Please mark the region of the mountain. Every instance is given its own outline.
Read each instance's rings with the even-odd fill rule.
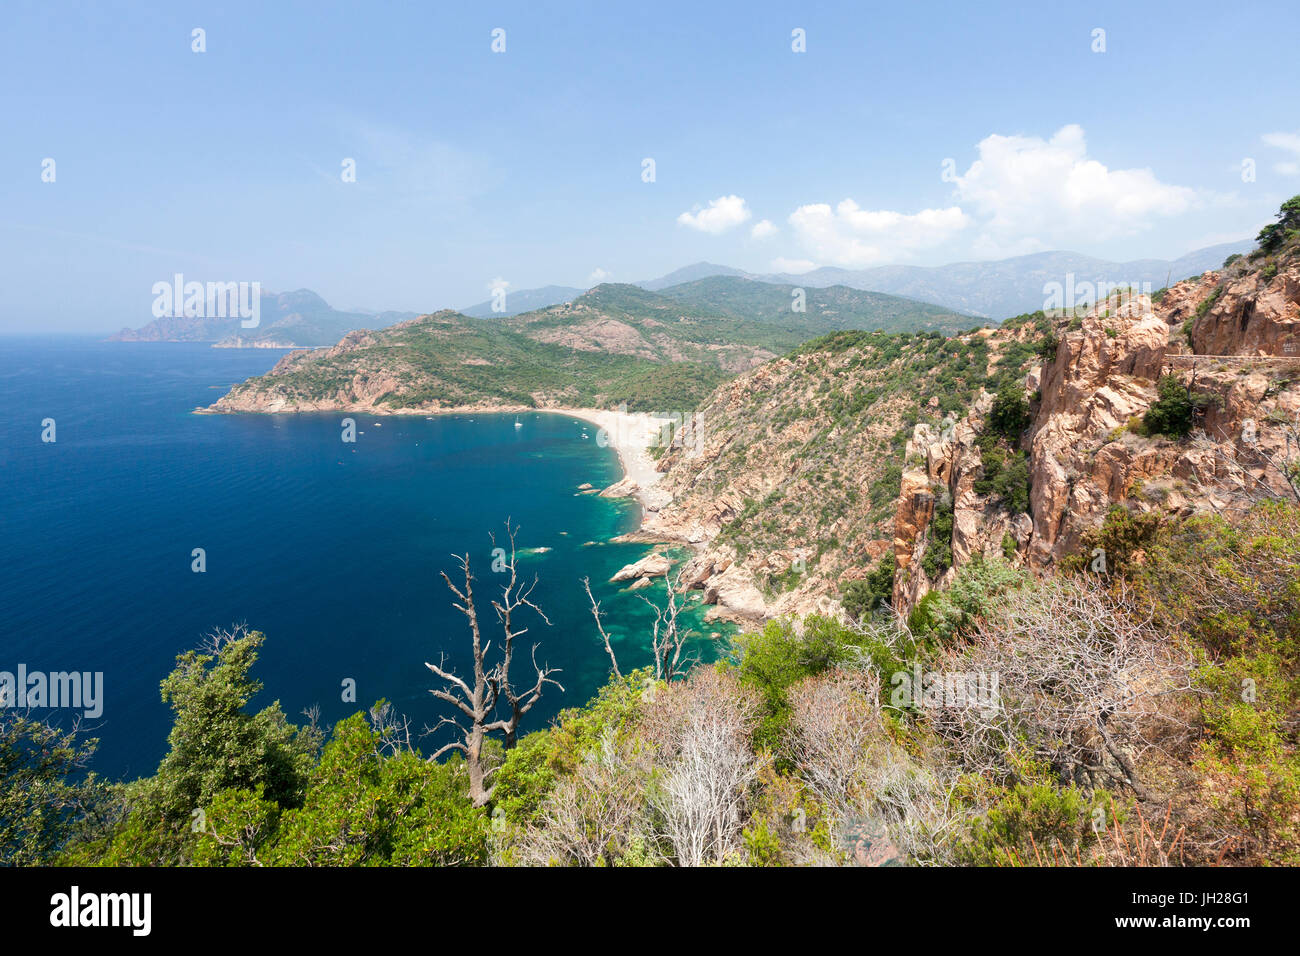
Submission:
[[[432,410],[451,407],[609,407],[625,402],[634,410],[689,408],[737,371],[758,365],[775,354],[758,343],[774,337],[766,327],[709,314],[631,286],[601,285],[568,303],[494,320],[476,319],[448,310],[405,322],[384,330],[352,332],[332,349],[286,355],[268,374],[238,385],[212,408],[216,411],[374,410]]]
[[[1088,561],[1101,546],[1117,561],[1115,543],[1145,527],[1198,514],[1241,515],[1264,497],[1300,498],[1300,222],[1281,251],[1257,251],[1214,271],[1175,283],[1157,295],[1117,295],[1076,313],[1030,314],[954,338],[846,332],[826,336],[725,383],[699,405],[702,440],[664,453],[645,532],[698,548],[682,578],[727,616],[771,617],[833,608],[864,581],[904,614],[922,605],[928,592],[950,586],[962,566],[983,557],[1046,573]],[[1116,507],[1132,517],[1109,532]]]
[[[657,291],[705,278],[717,276],[744,277],[754,277],[750,274],[734,268],[706,262],[700,262],[683,267],[656,279],[644,280],[633,284],[650,291]]]
[[[134,330],[127,328],[110,337],[109,341],[155,341],[212,342],[217,347],[319,347],[333,344],[349,332],[369,325],[382,326],[412,318],[416,313],[385,312],[374,315],[335,310],[317,294],[307,289],[292,292],[260,294],[260,325],[250,329],[243,328],[239,317],[206,318],[202,317],[162,317]]]
[[[840,285],[804,290],[804,312],[793,312],[794,293],[797,287],[735,276],[713,276],[663,288],[661,294],[720,314],[768,322],[790,330],[817,334],[853,329],[918,332],[931,330],[951,335],[982,324],[973,317],[946,308],[892,295],[855,289]]]
[[[552,285],[539,288],[507,293],[505,300],[506,310],[499,312],[493,311],[491,299],[461,310],[461,314],[479,318],[490,318],[507,317],[571,301],[585,291],[578,288]]]
[[[724,277],[657,294],[629,284],[601,284],[570,302],[487,321],[447,310],[381,330],[352,332],[330,350],[286,356],[269,374],[238,386],[214,407],[220,411],[268,411],[314,409],[421,410],[486,406],[563,407],[627,404],[633,410],[690,409],[722,382],[826,333],[859,324],[951,328],[971,326],[970,318],[906,300],[848,290],[817,290],[806,313],[791,313],[789,288]]]
[[[1154,291],[1181,279],[1220,267],[1228,255],[1249,252],[1254,242],[1243,241],[1200,249],[1174,260],[1148,259],[1120,263],[1098,259],[1071,252],[1046,252],[995,261],[963,262],[933,267],[892,265],[863,270],[824,267],[799,275],[782,274],[763,276],[763,280],[812,287],[840,285],[902,295],[997,320],[1042,309],[1047,296],[1046,287],[1051,283],[1065,284],[1072,273],[1076,286],[1083,282],[1130,283]]]
[[[506,298],[506,311],[493,312],[491,299],[461,310],[461,314],[479,318],[507,317],[542,308],[571,301],[586,291],[578,288],[553,285],[507,293]],[[662,277],[638,282],[632,284],[648,291],[658,291],[698,279],[715,276],[750,276],[741,270],[705,262],[700,262],[679,269]]]
[[[918,423],[956,420],[985,391],[1022,383],[1051,332],[1042,317],[998,329],[980,329],[950,339],[936,333],[837,332],[813,341],[719,387],[698,409],[700,439],[690,447],[672,447],[659,461],[665,477],[652,488],[659,500],[643,526],[648,533],[673,541],[693,541],[699,550],[683,574],[688,585],[705,589],[705,599],[724,615],[759,618],[820,610],[838,598],[841,584],[862,577],[891,549],[907,441]]]

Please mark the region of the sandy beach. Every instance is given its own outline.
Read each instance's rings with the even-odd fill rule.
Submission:
[[[656,469],[656,463],[648,451],[661,442],[661,429],[672,420],[653,416],[648,413],[631,413],[612,410],[588,409],[533,409],[537,411],[568,415],[591,423],[599,429],[593,438],[600,443],[614,448],[618,454],[626,477],[635,482],[638,489],[636,497],[645,505],[645,494],[662,476]]]

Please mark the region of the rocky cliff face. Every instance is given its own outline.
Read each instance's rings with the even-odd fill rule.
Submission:
[[[893,606],[910,609],[931,587],[949,583],[959,567],[976,555],[992,557],[1005,553],[1004,541],[1012,541],[1018,554],[1030,540],[1031,522],[1026,514],[1008,514],[992,496],[975,491],[975,483],[983,471],[982,453],[976,442],[993,403],[993,394],[982,392],[965,417],[940,431],[930,424],[917,424],[908,443],[894,527],[895,583]],[[921,568],[921,562],[932,541],[931,526],[938,506],[952,511],[952,532],[948,544],[953,558],[950,566],[932,581]]]
[[[949,579],[972,554],[1014,550],[1013,560],[1043,571],[1080,550],[1085,534],[1099,526],[1112,506],[1179,517],[1207,510],[1230,513],[1267,494],[1291,494],[1286,472],[1300,450],[1295,443],[1300,416],[1300,264],[1293,260],[1280,268],[1264,269],[1245,261],[1225,274],[1211,273],[1170,287],[1156,303],[1142,295],[1100,303],[1080,319],[1060,322],[1054,358],[1024,379],[1034,415],[1020,443],[1030,460],[1030,505],[1028,514],[1010,515],[973,493],[972,482],[982,469],[975,442],[990,396],[984,395],[961,422],[942,436],[926,423],[917,425],[908,444],[909,468],[904,472],[895,522],[895,606],[906,611],[930,588]],[[1186,439],[1147,435],[1141,421],[1158,396],[1157,383],[1164,374],[1211,398]],[[935,582],[917,568],[931,541],[936,501],[946,494],[953,503],[952,568]]]

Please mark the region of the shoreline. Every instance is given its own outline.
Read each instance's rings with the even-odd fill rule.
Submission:
[[[616,452],[623,474],[618,482],[598,492],[614,491],[606,497],[635,497],[642,509],[636,534],[643,531],[648,511],[664,504],[649,492],[662,476],[648,450],[658,444],[661,426],[671,423],[672,419],[656,417],[650,413],[588,408],[546,407],[511,405],[476,405],[445,407],[432,409],[410,408],[392,409],[369,406],[248,410],[219,408],[216,404],[194,408],[194,414],[276,414],[331,413],[388,417],[404,417],[446,415],[543,413],[568,416],[595,426],[598,432],[592,438],[603,447],[612,447]]]
[[[657,445],[663,425],[671,423],[670,419],[655,417],[648,413],[634,413],[593,409],[537,409],[540,411],[567,415],[597,426],[596,442],[607,447],[613,447],[617,454],[623,471],[623,478],[620,483],[630,481],[636,484],[635,496],[642,506],[643,512],[639,525],[644,526],[646,507],[649,501],[649,490],[663,477],[648,450]]]

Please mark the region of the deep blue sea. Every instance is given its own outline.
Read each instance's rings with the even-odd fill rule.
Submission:
[[[384,418],[356,415],[357,442],[341,442],[340,414],[195,416],[234,383],[268,370],[283,353],[168,343],[108,343],[76,338],[0,338],[0,535],[0,670],[104,672],[104,713],[90,728],[101,741],[92,769],[115,779],[151,774],[164,754],[171,716],[158,691],[177,654],[196,645],[207,630],[242,622],[268,636],[254,675],[265,684],[255,708],[277,699],[292,721],[314,703],[328,724],[386,697],[418,727],[435,723],[441,712],[428,693],[434,679],[423,663],[445,656],[464,675],[468,670],[468,632],[437,572],[453,572],[452,553],[471,553],[481,617],[489,634],[496,619],[485,600],[495,588],[489,537],[509,516],[520,525],[521,571],[540,580],[534,596],[552,622],[535,621],[521,644],[540,643],[539,659],[561,668],[565,694],[550,689],[523,729],[540,729],[560,708],[582,704],[604,683],[610,669],[579,582],[589,575],[626,669],[647,663],[650,610],[637,595],[606,582],[619,567],[649,553],[647,546],[607,543],[639,524],[638,504],[576,493],[583,481],[601,488],[622,475],[615,451],[597,446],[595,426],[555,414],[498,415]],[[697,650],[708,660],[718,645],[706,635],[724,628],[701,625]],[[341,701],[342,682],[356,680],[357,704]],[[43,419],[55,419],[56,442],[41,441]],[[516,658],[518,683],[531,676],[526,653]],[[206,551],[206,572],[191,570],[196,547]],[[659,598],[661,585],[638,593]]]

